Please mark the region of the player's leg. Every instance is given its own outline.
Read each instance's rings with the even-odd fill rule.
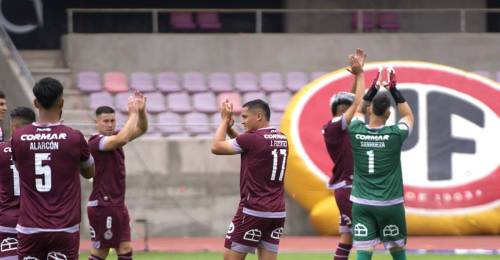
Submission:
[[[18,242],[16,233],[4,233],[0,232],[0,246],[1,244],[0,253],[0,260],[16,260],[18,259],[17,252]]]
[[[89,259],[95,260],[106,259],[111,248],[119,248],[121,243],[123,224],[122,226],[123,212],[123,208],[119,207],[110,207],[96,206],[94,207],[87,207],[87,211],[89,219],[90,231],[92,245],[91,254]],[[124,220],[128,223],[128,218]],[[130,229],[128,229],[129,234],[130,236]]]
[[[50,242],[50,246],[47,247],[47,260],[62,260],[60,259],[69,260],[79,260],[79,255],[80,233],[78,232],[71,233],[63,232],[58,232],[52,233],[45,233],[45,240]]]
[[[90,253],[89,260],[102,260],[106,259],[109,253],[110,248],[91,248]]]
[[[380,243],[380,240],[378,234],[378,228],[376,220],[373,214],[372,206],[363,205],[355,203],[352,204],[352,215],[353,237],[353,247],[357,248],[356,260],[370,260],[372,257],[373,251],[376,245]]]
[[[227,247],[224,252],[224,260],[244,260],[247,254],[248,253],[243,253],[235,251],[231,249],[227,249]]]
[[[243,214],[241,210],[238,211],[230,224],[227,232],[224,245],[226,249],[224,253],[224,260],[239,260],[244,259],[248,253],[254,254],[262,235],[262,228],[258,218],[250,215]]]
[[[118,260],[128,260],[132,259],[133,252],[131,242],[129,241],[123,241],[125,242],[121,242],[119,246],[116,250],[118,255]]]
[[[120,209],[122,215],[120,220],[121,224],[120,241],[121,241],[118,248],[116,249],[118,256],[118,260],[128,260],[132,259],[133,251],[131,243],[131,235],[130,220],[128,212],[128,210],[125,206]]]
[[[277,258],[278,253],[276,252],[270,251],[260,248],[258,248],[257,251],[258,259],[261,260],[276,260]]]
[[[349,255],[352,248],[352,203],[349,198],[351,192],[351,188],[341,188],[336,190],[335,191],[335,198],[340,214],[339,228],[340,238],[337,248],[335,253],[334,260],[342,260],[347,259]]]
[[[279,247],[280,240],[284,232],[285,218],[259,218],[260,225],[262,233],[262,237],[258,245],[257,251],[259,260],[276,260],[278,255]]]
[[[46,243],[42,233],[30,234],[26,234],[18,233],[18,239],[17,254],[19,259],[46,259],[47,255],[43,248],[45,247]]]
[[[377,219],[380,228],[379,233],[381,239],[384,244],[385,248],[390,251],[393,259],[398,260],[406,260],[406,252],[405,248],[406,242],[406,225],[404,205],[402,203],[397,205],[390,206],[384,207],[378,207],[379,209],[377,213]]]

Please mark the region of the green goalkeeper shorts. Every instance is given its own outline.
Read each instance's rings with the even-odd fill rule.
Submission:
[[[372,206],[353,203],[352,210],[352,222],[353,246],[357,248],[369,248],[375,246],[381,242],[383,242],[386,249],[390,249],[396,247],[403,247],[406,243],[407,230],[406,229],[405,210],[403,204],[399,204],[390,206]]]

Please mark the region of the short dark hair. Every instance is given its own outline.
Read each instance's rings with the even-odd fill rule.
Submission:
[[[36,121],[36,116],[34,111],[30,108],[22,106],[18,107],[17,107],[10,112],[11,121],[13,119],[19,119],[21,120],[21,124],[24,125],[30,124]]]
[[[350,106],[354,103],[353,102],[348,100],[343,99],[337,102],[332,103],[331,108],[332,115],[335,116],[337,112],[337,109],[339,105],[345,105]]]
[[[6,97],[4,92],[2,91],[0,91],[0,98],[5,99],[5,97]]]
[[[104,113],[115,113],[115,110],[112,108],[108,106],[100,106],[96,109],[95,113],[96,117]]]
[[[372,101],[372,109],[373,113],[377,116],[382,116],[389,108],[391,104],[390,100],[388,95],[384,93],[378,93]]]
[[[33,88],[33,92],[37,100],[42,106],[43,108],[48,109],[52,108],[57,100],[63,93],[63,87],[61,83],[57,80],[49,77],[45,77],[38,81]]]
[[[270,118],[271,114],[270,109],[268,103],[260,99],[256,99],[245,103],[243,106],[243,107],[247,107],[249,109],[261,109],[264,113],[265,117],[267,121],[270,121]]]

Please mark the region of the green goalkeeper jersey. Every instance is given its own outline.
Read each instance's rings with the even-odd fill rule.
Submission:
[[[349,132],[351,141],[354,160],[354,173],[353,186],[351,196],[351,201],[355,203],[376,206],[388,206],[403,203],[403,183],[400,157],[402,144],[409,134],[409,126],[403,122],[390,126],[384,126],[374,129],[369,128],[363,121],[354,118],[349,127]]]

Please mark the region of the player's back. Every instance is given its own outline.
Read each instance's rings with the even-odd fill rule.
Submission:
[[[345,186],[352,185],[353,163],[353,159],[350,138],[347,129],[347,124],[343,115],[334,118],[323,127],[323,134],[326,147],[330,157],[334,163],[334,167],[332,171],[332,176],[329,182],[328,187],[331,189],[341,188]]]
[[[264,128],[254,131],[245,133],[235,138],[242,151],[242,155],[240,183],[241,201],[244,213],[264,217],[268,217],[266,214],[260,215],[260,212],[281,214],[285,216],[284,183],[286,165],[288,154],[288,144],[287,137],[277,129],[271,128]],[[254,214],[249,213],[251,210]]]
[[[0,145],[0,230],[7,229],[13,229],[16,226],[19,215],[19,203],[20,205],[19,197],[20,193],[19,180],[19,175],[11,160],[11,151],[10,142],[1,142]],[[11,230],[11,234],[16,232]]]
[[[40,230],[51,229],[61,231],[74,232],[79,229],[80,217],[81,192],[79,175],[80,171],[80,163],[89,160],[88,146],[81,132],[61,124],[40,125],[35,123],[18,130],[12,136],[12,155],[20,174],[21,192],[21,210],[18,225],[18,231],[25,233],[35,233]]]

